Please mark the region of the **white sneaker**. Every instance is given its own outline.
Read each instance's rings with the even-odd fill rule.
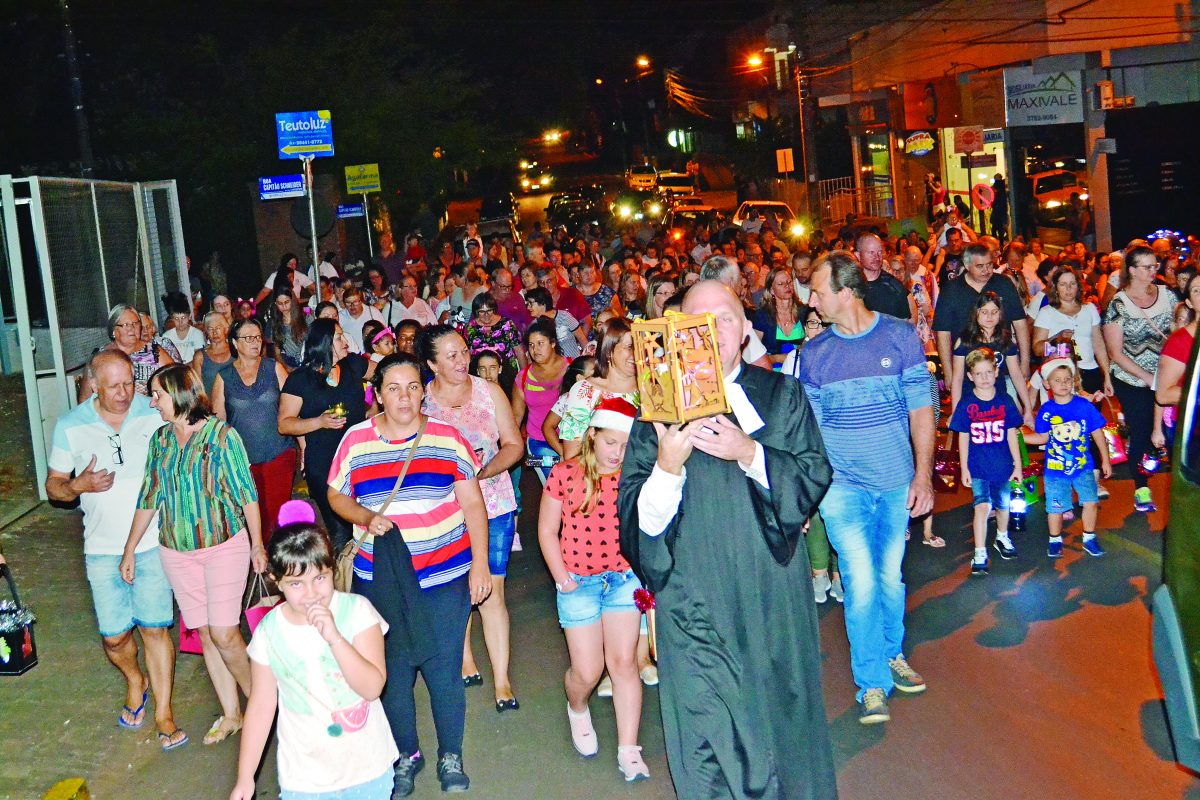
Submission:
[[[597,697],[610,698],[613,696],[613,686],[611,678],[609,675],[605,674],[598,685],[597,692]]]
[[[511,549],[514,552],[518,552],[523,550],[520,537],[520,533],[515,533]]]
[[[648,768],[641,756],[641,746],[620,746],[618,750],[618,768],[622,773],[626,782],[648,779],[650,775]]]
[[[599,748],[598,739],[591,720],[590,709],[578,714],[572,710],[568,704],[567,713],[573,745],[579,754],[585,758],[591,758],[597,755]]]
[[[844,590],[840,574],[832,579],[829,594],[839,603],[844,603]]]
[[[827,573],[826,574],[814,575],[812,579],[815,603],[822,604],[826,602],[828,598],[828,593],[832,586],[832,583]]]
[[[649,664],[641,668],[640,673],[640,677],[644,685],[653,687],[658,685],[659,681],[658,668],[653,664]]]

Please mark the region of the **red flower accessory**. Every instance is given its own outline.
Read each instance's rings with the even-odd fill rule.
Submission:
[[[642,587],[634,591],[634,602],[639,611],[643,613],[656,607],[656,601],[654,595]]]

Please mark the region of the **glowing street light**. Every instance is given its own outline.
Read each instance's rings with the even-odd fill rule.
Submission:
[[[557,130],[549,130],[544,133],[543,140],[547,143],[552,143],[560,141],[562,137],[562,133]]]
[[[636,61],[636,65],[640,68],[644,69],[650,67],[650,59],[646,56],[642,55],[637,57]]]
[[[750,68],[755,69],[760,68],[763,64],[763,60],[762,55],[758,53],[753,53],[747,59],[747,63]]]
[[[595,80],[595,84],[599,86],[599,85],[603,85],[604,82],[602,78],[597,77]]]

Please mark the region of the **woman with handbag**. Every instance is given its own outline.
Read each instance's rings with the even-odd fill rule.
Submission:
[[[187,365],[174,364],[159,369],[150,377],[151,404],[168,424],[157,430],[151,440],[144,481],[120,565],[121,576],[129,584],[135,579],[135,550],[157,512],[159,516],[160,554],[163,570],[173,590],[185,625],[200,634],[205,664],[223,711],[204,738],[205,745],[221,742],[241,728],[243,718],[237,690],[249,697],[251,676],[250,666],[240,629],[241,603],[250,566],[261,575],[268,563],[262,541],[257,497],[245,449],[238,432],[213,414],[199,376]],[[186,743],[160,733],[162,748],[168,750]]]
[[[438,775],[443,791],[464,791],[470,783],[463,769],[462,748],[466,700],[461,674],[464,634],[471,607],[486,600],[492,587],[488,564],[488,525],[486,505],[477,478],[480,466],[472,447],[454,426],[421,414],[424,391],[419,361],[407,354],[397,352],[381,361],[372,382],[384,412],[348,429],[333,457],[329,473],[327,499],[334,512],[354,525],[354,537],[362,543],[354,558],[353,590],[370,599],[390,626],[385,651],[388,682],[381,699],[401,755],[395,767],[394,797],[408,796],[425,761],[418,743],[413,686],[419,670],[428,688],[438,739]]]
[[[508,469],[520,460],[524,451],[524,444],[507,398],[500,387],[469,374],[470,350],[465,339],[449,326],[434,326],[423,331],[418,339],[418,352],[435,377],[427,386],[422,410],[431,417],[450,423],[467,439],[482,464],[477,476],[487,508],[489,569],[492,576],[492,591],[487,600],[479,606],[485,641],[492,667],[497,712],[517,710],[519,706],[509,680],[510,622],[504,594],[505,578],[515,532],[517,502]],[[472,651],[468,621],[463,650],[463,685],[482,684]]]
[[[1176,297],[1165,287],[1154,283],[1159,262],[1151,248],[1141,245],[1131,248],[1126,254],[1120,284],[1122,288],[1113,298],[1105,312],[1103,332],[1109,355],[1112,384],[1129,427],[1128,461],[1135,485],[1134,502],[1135,510],[1146,513],[1156,510],[1146,476],[1136,466],[1151,448],[1155,405],[1153,386],[1161,352],[1171,330]]]

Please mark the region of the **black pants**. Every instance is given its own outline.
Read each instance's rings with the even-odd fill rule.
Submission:
[[[1151,440],[1155,407],[1154,392],[1147,387],[1133,386],[1114,377],[1112,381],[1115,393],[1120,402],[1129,432],[1128,463],[1136,488],[1147,486],[1148,478],[1137,468],[1143,457],[1151,448]]]
[[[1080,377],[1082,388],[1089,393],[1094,393],[1103,390],[1103,373],[1098,367],[1090,369],[1080,368]],[[1098,468],[1102,462],[1099,448],[1093,438],[1088,436],[1088,446],[1094,465]]]
[[[351,535],[351,527],[335,513],[330,506],[327,497],[328,486],[327,481],[330,464],[325,464],[323,470],[320,465],[305,463],[304,476],[309,489],[310,498],[315,504],[321,515],[323,522],[328,533],[336,555],[349,540]]]
[[[388,648],[386,660],[387,682],[380,698],[399,751],[410,756],[420,750],[416,725],[414,690],[416,675],[420,672],[428,689],[438,741],[438,758],[447,753],[461,754],[465,724],[466,696],[461,674],[464,636],[471,605],[467,577],[463,576],[447,584],[423,591],[423,598],[429,605],[429,613],[438,623],[433,632],[437,642],[437,654],[415,667],[407,657]],[[356,582],[355,586],[369,599],[375,591],[388,591],[389,587],[375,587],[372,582]],[[404,621],[388,619],[389,627],[401,626]]]

